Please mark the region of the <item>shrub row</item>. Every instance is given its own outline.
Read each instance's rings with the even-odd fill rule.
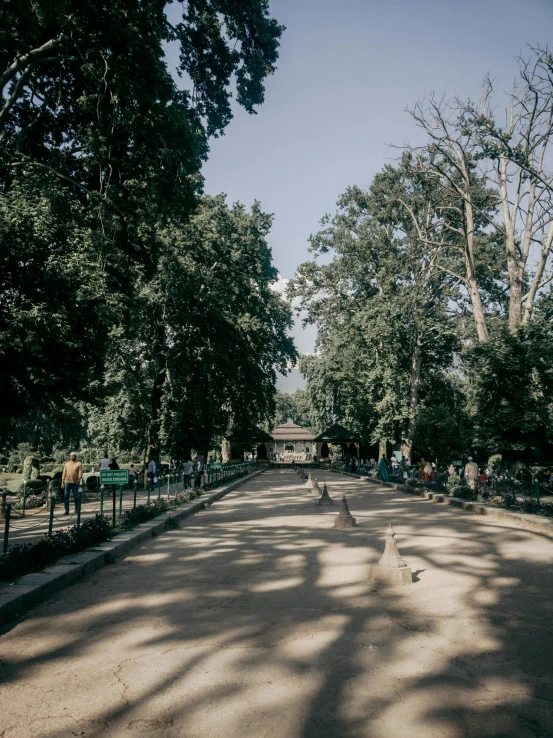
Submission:
[[[539,502],[536,497],[518,497],[514,494],[507,493],[503,494],[496,494],[494,490],[481,485],[474,489],[464,485],[459,485],[449,489],[449,495],[461,499],[468,501],[477,501],[489,505],[502,508],[516,512],[538,515],[546,517],[553,517],[553,502]],[[436,487],[430,482],[425,483],[418,480],[408,480],[408,486],[413,487],[422,487],[431,490]]]
[[[553,517],[553,502],[538,502],[537,498],[528,497],[526,498],[517,498],[516,496],[508,494],[502,495],[494,495],[485,492],[477,495],[479,500],[493,506],[500,507],[516,512],[531,514],[547,517]]]
[[[55,562],[63,556],[83,550],[90,546],[107,540],[109,536],[109,518],[97,514],[82,523],[79,529],[75,526],[57,531],[50,536],[46,536],[33,544],[16,544],[9,548],[8,553],[0,555],[0,581],[9,581],[22,576],[26,574],[42,570]]]
[[[139,505],[135,508],[124,511],[121,520],[121,526],[125,528],[133,527],[139,524],[147,521],[165,512],[172,507],[179,506],[202,494],[198,491],[190,490],[189,492],[179,493],[169,501],[163,499],[155,500],[143,505]]]

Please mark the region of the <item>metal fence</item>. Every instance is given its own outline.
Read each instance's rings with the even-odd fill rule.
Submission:
[[[146,505],[163,500],[170,502],[176,498],[182,502],[201,493],[225,485],[231,481],[245,475],[256,466],[256,461],[215,467],[208,467],[186,476],[183,472],[161,474],[154,483],[149,480],[144,488],[136,481],[127,485],[101,485],[99,478],[82,480],[76,497],[68,501],[73,510],[68,516],[61,513],[64,506],[64,491],[59,480],[51,480],[40,485],[34,482],[24,483],[22,493],[18,496],[5,490],[1,491],[1,515],[4,520],[3,553],[7,553],[11,540],[26,543],[46,535],[52,535],[53,530],[72,524],[80,528],[82,516],[105,515],[110,518],[111,527],[116,527],[125,510],[135,509],[139,505]]]

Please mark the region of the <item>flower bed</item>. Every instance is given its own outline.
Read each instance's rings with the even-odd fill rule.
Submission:
[[[55,532],[50,536],[46,536],[33,544],[16,544],[10,547],[7,553],[0,555],[0,581],[10,581],[26,574],[42,570],[55,562],[63,556],[83,550],[88,547],[107,540],[109,536],[109,521],[107,517],[98,514],[91,518],[85,520],[80,527],[74,526]]]
[[[46,495],[28,495],[25,500],[25,508],[30,510],[31,509],[39,508],[43,507],[46,503]],[[17,502],[13,505],[13,509],[19,510],[23,508],[23,498],[19,498]]]
[[[447,488],[444,482],[443,476],[437,476],[439,477],[431,481],[427,481],[423,480],[410,478],[405,481],[406,486],[413,488],[426,489],[432,491],[443,492],[447,493]],[[395,481],[392,478],[391,481]],[[465,487],[464,489],[470,489]]]
[[[491,506],[503,508],[511,511],[536,515],[544,517],[553,517],[553,502],[542,502],[534,497],[519,498],[512,494],[496,495],[486,490],[478,492],[477,497],[478,501]]]
[[[479,484],[473,489],[465,485],[457,485],[443,492],[443,486],[439,487],[435,483],[416,480],[408,480],[407,484],[408,488],[420,488],[425,490],[442,492],[449,496],[468,501],[474,501],[491,506],[516,512],[536,515],[544,517],[553,517],[553,502],[540,502],[536,497],[518,497],[512,493],[496,494],[495,490]]]
[[[130,528],[147,521],[165,512],[171,508],[181,505],[201,495],[201,490],[190,490],[189,492],[179,493],[175,497],[168,501],[164,499],[156,500],[150,502],[125,511],[121,518],[121,527],[126,528]]]

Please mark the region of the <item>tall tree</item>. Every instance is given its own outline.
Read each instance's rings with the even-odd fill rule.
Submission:
[[[549,150],[553,129],[553,59],[547,50],[536,49],[529,59],[519,59],[519,74],[499,121],[493,84],[489,77],[485,80],[482,91],[481,104],[477,106],[470,102],[460,103],[462,114],[459,123],[478,145],[480,165],[498,192],[502,222],[494,224],[504,243],[509,285],[509,329],[514,333],[522,323],[528,324],[532,316],[537,295],[553,278],[553,274],[546,274],[553,243],[553,171],[551,167]]]
[[[433,260],[437,267],[448,271],[465,286],[470,300],[478,340],[485,343],[490,339],[485,312],[485,305],[478,273],[478,242],[485,230],[493,223],[493,214],[497,201],[493,192],[486,187],[486,178],[477,170],[478,143],[459,121],[462,115],[457,101],[448,102],[431,96],[426,104],[418,103],[411,112],[412,117],[428,136],[428,142],[420,147],[407,147],[411,151],[423,155],[416,158],[420,172],[438,183],[442,198],[442,202],[433,221],[433,235],[419,235],[434,252]],[[452,271],[450,264],[460,260],[460,269]]]
[[[221,134],[230,119],[231,78],[235,78],[238,102],[251,113],[263,101],[265,77],[274,71],[282,27],[270,17],[265,0],[192,0],[185,5],[180,22],[171,25],[166,14],[169,0],[117,0],[100,4],[92,0],[6,0],[0,10],[0,86],[4,97],[0,112],[0,226],[6,237],[1,240],[2,257],[0,360],[13,366],[12,378],[1,387],[12,399],[2,410],[4,425],[28,409],[27,395],[40,385],[32,401],[47,403],[59,390],[54,381],[35,382],[47,365],[49,376],[59,377],[68,398],[81,397],[87,385],[87,374],[76,370],[71,382],[63,366],[81,360],[95,379],[99,379],[110,324],[124,318],[130,286],[157,268],[160,243],[156,233],[170,220],[186,219],[195,206],[202,183],[200,169],[208,151],[208,137]],[[166,63],[164,43],[177,43],[181,53],[176,71],[188,81],[189,90],[178,88]],[[75,319],[65,320],[75,306]],[[46,324],[56,339],[50,342]],[[60,268],[58,284],[52,275]]]
[[[186,224],[169,224],[160,234],[160,261],[154,278],[145,280],[135,297],[132,326],[125,340],[114,342],[114,354],[110,364],[117,368],[104,412],[109,413],[111,404],[118,395],[124,407],[130,406],[140,426],[145,454],[158,455],[162,450],[180,457],[189,454],[191,447],[206,453],[212,443],[230,431],[240,434],[253,423],[269,422],[274,413],[276,370],[284,372],[297,356],[290,336],[291,310],[271,287],[278,277],[266,239],[272,220],[256,203],[250,212],[238,204],[228,208],[224,196],[212,197],[204,196],[197,211]]]
[[[312,250],[317,254],[334,253],[332,261],[326,265],[313,262],[302,265],[290,289],[291,296],[301,297],[301,308],[308,310],[308,319],[318,324],[319,357],[304,360],[302,365],[308,377],[308,388],[320,387],[330,412],[353,424],[365,435],[370,434],[371,441],[403,441],[404,454],[410,456],[415,428],[422,368],[448,365],[455,339],[447,312],[450,275],[436,267],[424,234],[435,219],[435,205],[428,181],[413,169],[411,159],[407,156],[398,168],[388,167],[376,177],[369,191],[351,187],[339,201],[339,212],[332,218],[324,218],[325,229],[312,238]],[[364,423],[357,414],[363,407],[367,415]],[[346,388],[340,386],[340,380],[348,382]]]

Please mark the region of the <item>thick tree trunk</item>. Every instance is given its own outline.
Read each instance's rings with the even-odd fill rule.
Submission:
[[[522,293],[523,283],[523,272],[515,258],[508,256],[507,260],[509,277],[509,329],[512,333],[516,331],[522,322],[522,303],[523,297]]]
[[[410,390],[410,396],[407,434],[401,447],[401,450],[404,457],[411,461],[413,440],[416,426],[416,415],[419,399],[421,370],[422,350],[420,335],[416,331],[415,343],[411,365]]]
[[[478,340],[482,342],[489,342],[489,337],[483,307],[473,267],[469,268],[467,263],[467,284],[472,306],[473,314],[476,326]]]
[[[229,439],[223,437],[222,444],[222,463],[228,463],[230,459],[230,453],[231,443]]]
[[[474,221],[472,204],[470,197],[466,197],[465,203],[466,239],[465,259],[467,280],[466,281],[471,301],[474,318],[477,332],[478,340],[482,342],[489,342],[489,337],[482,302],[478,286],[474,264]]]

